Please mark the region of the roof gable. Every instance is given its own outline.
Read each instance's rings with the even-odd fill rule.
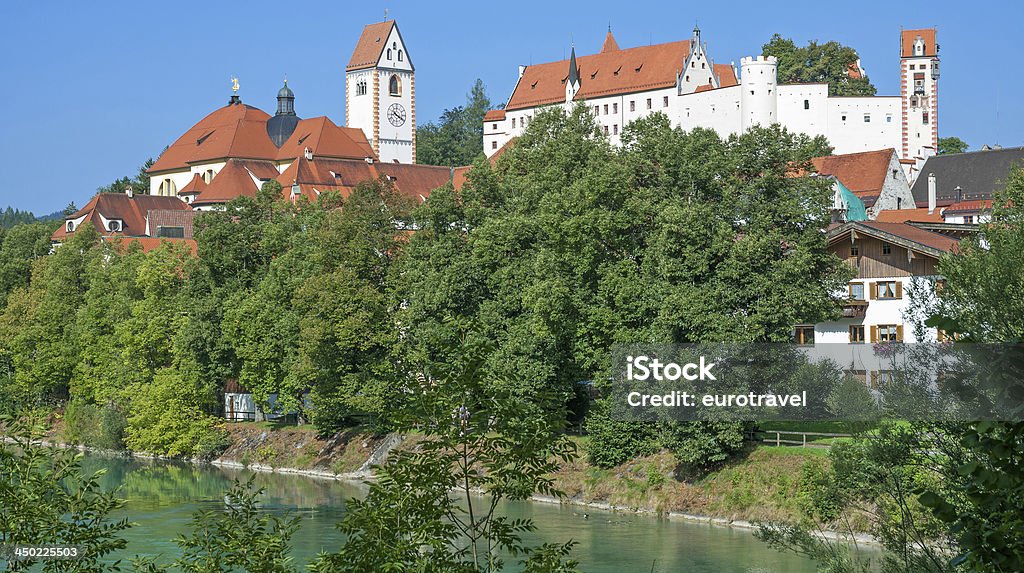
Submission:
[[[1016,165],[1024,165],[1024,147],[1017,147],[944,155],[931,156],[927,159],[914,183],[912,190],[915,202],[928,203],[928,176],[934,174],[936,178],[936,196],[939,203],[956,200],[956,188],[961,187],[961,200],[989,200],[1004,189],[1011,170]]]
[[[282,144],[275,154],[277,161],[286,161],[304,153],[307,148],[315,155],[336,158],[366,159],[376,157],[364,133],[359,129],[338,126],[325,116],[301,120],[298,124],[289,139]]]
[[[959,243],[958,239],[931,231],[904,222],[892,222],[863,221],[859,222],[851,222],[829,229],[828,238],[830,245],[844,239],[854,232],[862,234],[893,243],[916,252],[936,258],[940,257],[945,253],[952,252]]]
[[[376,66],[380,59],[391,31],[396,23],[392,20],[366,25],[357,43],[346,69],[350,71],[372,67]]]
[[[227,162],[222,170],[216,175],[208,186],[193,201],[192,205],[202,205],[226,203],[241,196],[255,197],[258,190],[257,185],[251,173],[242,162],[232,159]]]
[[[101,235],[144,236],[147,230],[146,219],[150,210],[191,210],[190,206],[176,197],[145,195],[131,195],[116,193],[97,193],[85,206],[64,220],[84,219],[78,226],[89,221]],[[50,237],[56,241],[64,240],[68,235],[66,225],[62,225]],[[121,221],[121,231],[111,232],[102,222],[116,220]]]
[[[928,29],[906,30],[901,31],[901,55],[904,58],[921,57],[933,57],[937,55],[938,51],[938,46],[936,42],[936,29],[932,28]],[[923,56],[915,56],[913,50],[914,44],[919,36],[924,42],[924,52]]]
[[[890,149],[829,156],[813,158],[812,163],[816,171],[820,174],[834,177],[855,195],[870,206],[880,194],[884,186],[896,150]]]

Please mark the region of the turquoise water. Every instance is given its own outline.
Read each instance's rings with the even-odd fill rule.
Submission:
[[[774,551],[755,539],[750,532],[651,517],[555,505],[523,502],[506,504],[502,509],[504,515],[533,518],[538,528],[528,539],[531,543],[578,541],[574,556],[587,573],[650,572],[671,572],[811,573],[815,570],[812,562],[801,557]],[[222,507],[224,492],[235,478],[247,478],[252,472],[207,466],[201,467],[175,463],[89,457],[85,461],[86,470],[108,469],[103,483],[107,488],[121,487],[120,495],[128,500],[123,513],[139,525],[127,531],[128,550],[120,556],[161,555],[169,559],[178,554],[173,538],[188,531],[193,511]],[[344,540],[334,527],[344,514],[345,499],[365,493],[362,485],[283,474],[256,474],[256,483],[267,491],[261,501],[267,512],[291,511],[303,517],[301,528],[293,539],[295,561],[303,565],[322,550],[335,551]]]

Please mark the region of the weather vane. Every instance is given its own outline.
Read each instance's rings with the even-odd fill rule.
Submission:
[[[231,78],[232,86],[233,93],[237,94],[238,91],[240,86],[239,87],[239,82],[237,77],[232,76]]]

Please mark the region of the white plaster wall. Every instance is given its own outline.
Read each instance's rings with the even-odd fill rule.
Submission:
[[[778,86],[778,122],[792,132],[806,134],[810,136],[827,135],[828,129],[828,84],[787,84]]]
[[[841,154],[890,148],[901,149],[900,97],[874,96],[872,97],[829,97],[828,102],[828,120],[827,137],[834,148],[834,154]],[[870,116],[870,121],[865,122],[865,115]]]
[[[698,127],[712,129],[724,138],[740,131],[741,124],[740,93],[742,86],[738,85],[681,96],[677,105],[678,118],[673,122],[686,130],[691,130]]]
[[[875,219],[881,210],[902,209],[912,209],[916,206],[907,177],[895,153],[893,153],[881,193],[873,206],[867,210],[870,219]]]

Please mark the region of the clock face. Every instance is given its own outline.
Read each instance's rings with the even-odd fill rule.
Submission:
[[[406,120],[406,110],[401,104],[395,103],[388,108],[387,117],[390,123],[395,126],[398,127],[402,126]]]

